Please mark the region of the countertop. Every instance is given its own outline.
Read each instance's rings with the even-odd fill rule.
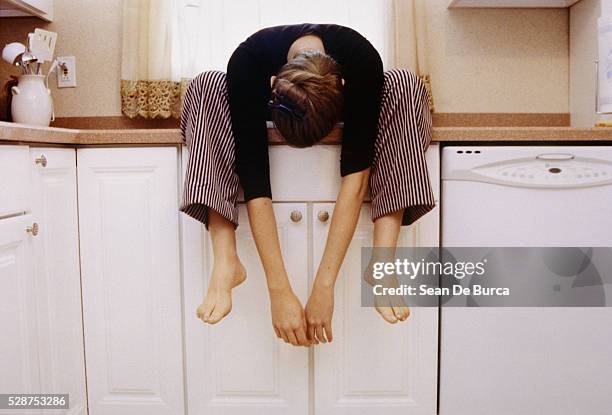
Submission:
[[[5,144],[16,143],[27,143],[71,145],[175,145],[182,144],[179,129],[75,129],[21,125],[7,122],[0,122],[0,142]],[[433,142],[480,142],[563,141],[612,141],[612,128],[537,127],[434,127]],[[326,144],[339,144],[341,140],[341,128],[337,128],[321,143]],[[283,141],[273,128],[269,128],[269,143],[274,144],[283,144]]]

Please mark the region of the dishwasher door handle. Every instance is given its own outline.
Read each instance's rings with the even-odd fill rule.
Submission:
[[[535,158],[539,160],[552,161],[565,161],[572,160],[576,157],[575,156],[571,154],[555,153],[546,153],[535,156],[537,157]]]

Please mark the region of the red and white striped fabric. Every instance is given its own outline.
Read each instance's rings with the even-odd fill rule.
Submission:
[[[408,70],[394,69],[385,72],[378,132],[370,178],[370,192],[372,204],[372,221],[399,210],[404,209],[402,225],[410,225],[434,208],[435,204],[425,158],[425,152],[432,139],[432,121],[428,101],[428,93],[422,80]],[[201,222],[208,228],[208,208],[213,209],[238,226],[238,210],[236,204],[239,191],[239,179],[235,171],[234,141],[231,128],[231,120],[227,96],[225,72],[208,71],[200,74],[192,80],[186,92],[181,117],[180,128],[183,141],[188,147],[189,155],[181,202],[179,210]]]

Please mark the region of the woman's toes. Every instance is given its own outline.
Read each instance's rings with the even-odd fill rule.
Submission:
[[[207,322],[214,307],[214,304],[211,304],[205,301],[198,307],[196,313],[199,319],[200,319],[205,322]]]
[[[205,321],[210,324],[215,324],[220,321],[221,317],[217,314],[214,312],[208,317],[209,318]]]
[[[391,307],[377,307],[376,309],[383,318],[383,319],[389,323],[393,324],[397,323],[398,320]]]
[[[410,313],[410,311],[408,307],[393,307],[393,311],[398,320],[403,321],[404,321],[409,317]]]
[[[210,324],[215,324],[222,320],[226,316],[230,313],[232,305],[231,302],[231,292],[217,291],[215,292],[209,292],[208,296],[201,306],[198,309],[198,315],[202,320],[204,322]]]

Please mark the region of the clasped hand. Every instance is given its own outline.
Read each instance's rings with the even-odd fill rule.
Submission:
[[[309,346],[315,344],[331,342],[333,338],[332,329],[332,321],[334,302],[333,287],[324,287],[315,285],[304,309],[300,301],[290,287],[279,290],[270,290],[272,324],[276,335],[287,343],[297,346]]]

